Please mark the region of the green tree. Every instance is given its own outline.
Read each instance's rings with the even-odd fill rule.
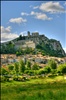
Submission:
[[[20,63],[20,72],[23,73],[24,73],[25,69],[25,65],[23,60],[21,60]]]
[[[9,65],[8,67],[9,71],[11,71],[15,68],[14,67],[13,65]]]
[[[46,73],[50,73],[51,72],[51,68],[48,66],[47,65],[44,69],[45,74]]]
[[[29,47],[27,46],[24,51],[24,53],[29,54],[31,52]]]
[[[17,51],[16,54],[16,56],[20,56],[22,53]]]
[[[7,69],[2,67],[1,70],[1,75],[8,75],[9,73]]]
[[[32,67],[33,70],[38,70],[39,69],[39,65],[35,63],[34,64]]]
[[[52,68],[50,69],[56,69],[57,68],[57,64],[54,59],[52,59],[48,61],[48,66]]]
[[[39,75],[44,74],[45,74],[45,73],[44,69],[40,69],[38,72]]]
[[[57,69],[58,74],[59,73],[66,74],[66,63],[64,64],[60,64]]]
[[[27,65],[26,63],[27,67],[27,69],[31,69],[31,62],[29,61],[27,61]]]
[[[19,38],[19,40],[22,40],[22,35],[20,35]]]
[[[10,65],[8,66],[9,74],[12,75],[13,75],[15,71],[14,69],[14,65]]]
[[[12,54],[16,53],[16,51],[14,43],[11,41],[6,44],[2,44],[1,49],[1,53],[6,54],[10,54],[8,53]]]
[[[14,65],[15,69],[17,75],[19,72],[19,63],[17,62],[16,61]]]

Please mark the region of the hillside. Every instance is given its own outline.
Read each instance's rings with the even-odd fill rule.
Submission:
[[[37,53],[40,52],[44,55],[55,56],[60,57],[64,57],[66,55],[64,51],[60,42],[54,39],[49,39],[44,35],[39,35],[39,33],[37,32],[33,32],[31,35],[29,31],[28,30],[28,35],[26,36],[21,36],[21,35],[17,38],[11,41],[7,42],[1,44],[1,53],[7,53],[5,54],[10,53],[16,53],[19,49],[24,50],[28,47],[29,48],[33,48],[31,49],[35,51],[32,52]],[[33,51],[29,51],[31,52]],[[27,50],[28,52],[28,49]]]

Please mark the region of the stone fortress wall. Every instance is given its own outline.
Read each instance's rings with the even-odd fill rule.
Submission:
[[[18,47],[23,48],[28,47],[35,48],[36,46],[36,41],[38,40],[39,42],[38,36],[39,38],[39,33],[38,32],[34,32],[33,31],[32,36],[28,30],[27,37],[26,35],[24,40],[20,40],[15,42],[15,48],[20,48]]]

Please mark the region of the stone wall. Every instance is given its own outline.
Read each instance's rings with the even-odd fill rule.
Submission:
[[[35,44],[33,41],[25,41],[23,45],[22,40],[20,43],[20,41],[16,43],[15,48],[24,48],[28,47],[35,48],[36,45]]]

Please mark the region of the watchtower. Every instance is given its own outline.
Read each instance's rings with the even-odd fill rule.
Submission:
[[[30,37],[30,32],[28,30],[27,34],[28,32],[28,37]]]

